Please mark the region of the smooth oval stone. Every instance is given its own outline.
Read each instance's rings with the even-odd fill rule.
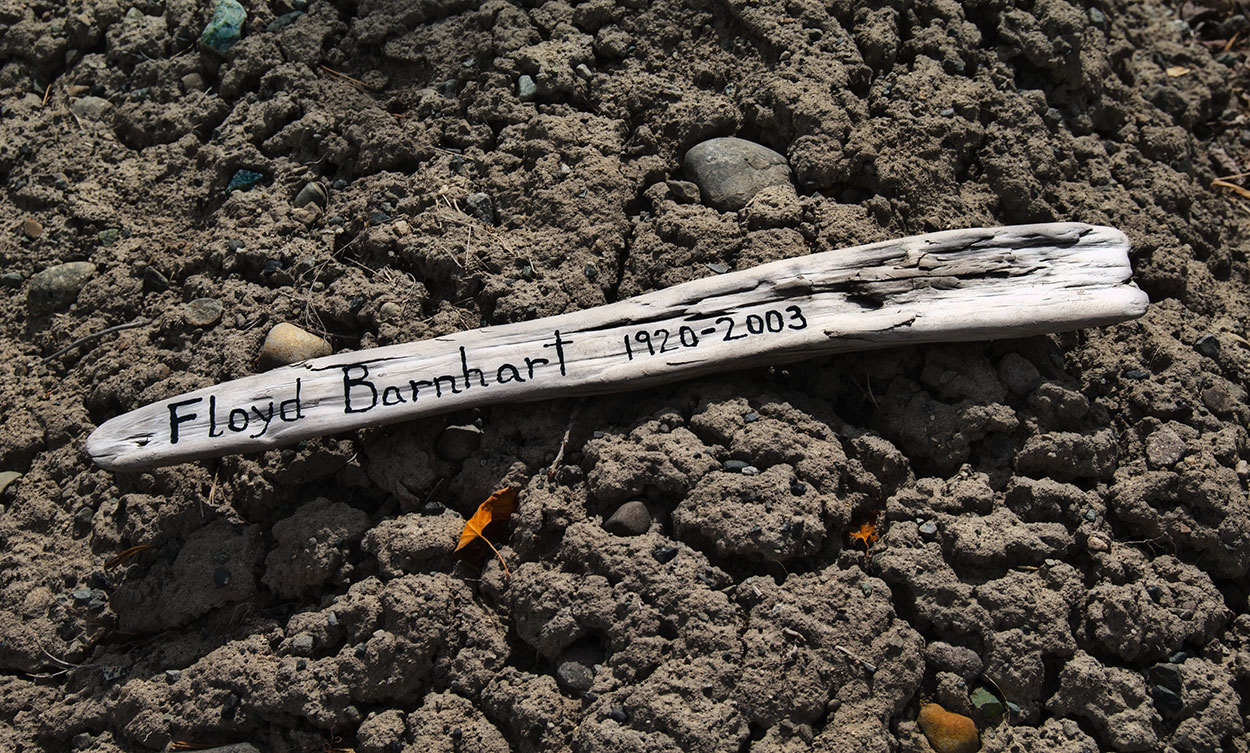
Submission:
[[[27,296],[28,310],[35,315],[44,315],[65,307],[74,302],[81,288],[95,273],[96,265],[90,262],[80,261],[57,265],[44,270],[32,277]]]
[[[258,366],[263,370],[294,363],[331,354],[332,348],[326,340],[289,323],[281,323],[272,328],[267,335],[259,355]]]
[[[202,327],[212,326],[220,320],[223,310],[222,304],[217,300],[210,298],[198,298],[187,303],[184,307],[184,316],[187,322],[193,326]]]
[[[94,96],[86,96],[71,102],[70,108],[73,113],[79,117],[91,120],[99,120],[113,108],[113,104],[109,100]]]
[[[44,229],[43,225],[34,217],[27,217],[22,224],[22,231],[25,236],[32,239],[38,237],[43,234]]]
[[[302,207],[308,204],[315,204],[324,210],[328,203],[328,194],[324,186],[318,182],[310,182],[302,187],[295,197],[292,203],[294,207]]]
[[[603,523],[603,528],[609,532],[619,536],[636,536],[647,532],[651,524],[651,515],[643,502],[635,500],[624,503]]]
[[[683,164],[686,174],[699,188],[703,202],[722,211],[736,211],[743,208],[762,188],[790,183],[790,169],[784,156],[760,144],[734,137],[723,137],[702,142],[694,146],[686,153]]]

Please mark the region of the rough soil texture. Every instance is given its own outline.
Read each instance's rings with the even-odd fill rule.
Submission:
[[[213,8],[199,0],[0,2],[0,274],[0,470],[24,473],[0,498],[0,750],[114,752],[247,742],[264,751],[752,751],[930,751],[915,716],[929,699],[978,717],[986,752],[1250,751],[1250,467],[1247,204],[1210,181],[1246,169],[1245,54],[1211,45],[1155,0],[868,0],[311,1],[297,18],[283,2],[248,1],[243,37],[222,59],[195,44]],[[251,373],[267,330],[287,320],[326,337],[338,352],[570,311],[772,259],[947,228],[1054,220],[1113,224],[1131,237],[1136,278],[1154,302],[1143,319],[1100,330],[993,343],[894,349],[702,379],[649,393],[503,407],[144,473],[107,473],[86,460],[83,439],[100,422],[151,401]],[[680,166],[695,142],[728,134],[763,143],[788,157],[796,189],[770,188],[739,213],[700,204]],[[512,576],[488,558],[481,573],[449,557],[464,520],[493,489],[518,486],[521,504],[501,549]],[[28,306],[36,272],[71,260],[94,263],[76,297]],[[651,526],[637,536],[608,532],[602,522],[630,500],[646,504]],[[444,426],[478,424],[482,442],[449,460],[437,450]],[[295,211],[294,195],[313,179],[330,188],[326,212]],[[223,304],[219,323],[191,326],[183,305],[201,297]],[[996,727],[968,699],[982,685],[1008,706]],[[75,338],[139,318],[147,322],[38,362]],[[1206,23],[1245,33],[1234,3],[1214,2]],[[847,535],[880,510],[871,556]],[[225,190],[240,168],[265,176],[251,191]],[[574,414],[564,462],[547,473]]]

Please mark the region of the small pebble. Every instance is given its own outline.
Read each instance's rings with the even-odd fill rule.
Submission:
[[[1205,334],[1194,343],[1194,350],[1206,357],[1214,359],[1219,355],[1221,347],[1218,339],[1214,335]]]
[[[1106,552],[1109,548],[1108,543],[1102,538],[1095,536],[1090,536],[1087,541],[1087,546],[1090,551],[1095,552]]]
[[[296,10],[276,17],[266,25],[266,32],[270,33],[274,33],[278,32],[292,24],[305,14],[303,11]]]
[[[27,217],[22,224],[22,233],[28,238],[34,239],[42,235],[44,231],[43,225],[34,217]]]
[[[723,471],[734,473],[735,472],[740,472],[750,464],[745,461],[733,459],[722,462]]]
[[[205,85],[202,77],[199,73],[194,72],[184,75],[180,80],[183,87],[186,91],[204,91]]]
[[[218,301],[211,298],[197,298],[184,305],[184,317],[188,324],[198,327],[207,327],[216,324],[221,318],[223,311],[223,305]]]
[[[517,91],[518,99],[524,102],[531,101],[537,97],[537,87],[533,78],[529,75],[523,74],[518,78],[517,87]]]
[[[478,192],[469,195],[465,199],[465,204],[469,214],[475,217],[487,225],[496,225],[496,216],[491,197],[487,194],[482,192]]]
[[[291,644],[291,651],[296,655],[303,656],[307,656],[311,654],[313,649],[314,641],[313,637],[307,633],[301,633],[293,638]]]
[[[113,104],[106,99],[94,96],[86,96],[71,102],[70,108],[73,113],[81,118],[92,120],[101,120],[107,113],[113,109]]]
[[[1123,372],[1123,377],[1130,380],[1137,381],[1145,380],[1149,377],[1149,373],[1147,371],[1140,369],[1128,369]]]
[[[480,446],[483,434],[483,430],[473,424],[448,426],[440,435],[436,444],[436,451],[440,458],[452,462],[460,462],[471,456]]]
[[[802,496],[807,490],[806,484],[799,482],[791,483],[790,489],[791,493],[796,496]]]
[[[969,695],[969,699],[973,706],[984,718],[992,720],[998,720],[1004,715],[1005,709],[999,698],[985,686],[978,686]]]
[[[747,465],[740,470],[741,474],[747,476],[755,476],[759,474],[760,470],[756,467],[752,465]]]
[[[691,181],[667,180],[667,186],[674,200],[679,203],[688,204],[693,204],[701,202],[701,194],[697,185]]]
[[[678,553],[678,549],[670,545],[666,545],[653,551],[652,555],[655,560],[661,564],[666,564],[675,558]]]
[[[121,233],[120,229],[114,228],[108,228],[97,233],[97,241],[103,246],[110,246],[116,243],[121,237]]]
[[[603,528],[613,534],[624,537],[641,535],[649,530],[651,523],[651,514],[643,502],[635,500],[623,503],[603,524]]]
[[[936,522],[931,520],[927,520],[920,524],[919,531],[923,536],[934,536],[938,531],[938,526]]]
[[[745,207],[756,194],[766,186],[790,184],[790,169],[783,155],[760,144],[734,137],[713,138],[695,145],[684,155],[683,166],[686,174],[699,188],[703,202],[722,211],[736,211]]]
[[[66,307],[75,301],[80,290],[95,273],[97,265],[83,261],[55,265],[32,276],[27,293],[27,308],[35,316],[47,314]]]
[[[181,678],[181,671],[176,669],[165,670],[165,679],[168,684],[174,684]]]
[[[925,736],[935,753],[974,753],[980,749],[979,733],[972,718],[947,711],[938,704],[930,703],[923,706],[920,711],[918,722]]]
[[[707,268],[716,274],[724,274],[728,273],[730,269],[727,265],[720,263],[707,263]]]
[[[614,704],[610,709],[608,713],[609,718],[621,724],[623,724],[629,719],[623,706],[619,704]]]
[[[574,70],[575,74],[580,78],[587,81],[593,77],[593,72],[584,62],[576,66]]]
[[[1171,689],[1161,685],[1153,685],[1150,690],[1151,697],[1157,709],[1165,714],[1170,715],[1178,714],[1184,710],[1184,703],[1180,695]]]
[[[154,267],[148,265],[143,271],[143,284],[144,290],[154,292],[163,292],[169,288],[169,281],[167,277]]]
[[[280,323],[272,328],[267,335],[259,355],[258,364],[260,369],[265,370],[331,354],[332,348],[326,340],[289,323]]]
[[[1155,468],[1169,468],[1181,460],[1187,452],[1187,446],[1183,439],[1169,426],[1164,426],[1151,434],[1146,441],[1146,454],[1148,463]]]
[[[7,287],[14,288],[20,287],[24,280],[20,272],[7,272],[0,276],[0,283]]]
[[[379,312],[379,318],[384,321],[396,319],[400,317],[402,313],[402,307],[396,302],[389,301],[380,305]]]
[[[559,664],[556,670],[556,680],[566,690],[580,695],[589,691],[593,684],[594,674],[590,667],[576,661],[566,661]]]
[[[296,195],[292,203],[293,206],[298,208],[310,204],[314,204],[324,210],[328,203],[328,193],[323,185],[319,182],[311,182],[304,185]]]
[[[760,419],[760,414],[753,412],[749,412],[743,416],[744,423],[752,423]]]

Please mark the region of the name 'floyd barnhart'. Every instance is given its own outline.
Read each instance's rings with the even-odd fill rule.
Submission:
[[[342,370],[342,409],[345,414],[365,413],[378,408],[415,403],[420,399],[437,399],[499,384],[523,383],[537,379],[557,368],[561,376],[567,376],[566,347],[574,342],[556,330],[552,341],[540,344],[544,350],[486,369],[470,363],[470,355],[463,345],[458,348],[460,366],[459,373],[435,375],[427,379],[410,379],[391,384],[371,376],[369,361],[365,361],[322,368]],[[169,442],[176,445],[190,428],[182,425],[200,423],[212,438],[245,433],[252,439],[263,437],[275,420],[291,424],[306,417],[301,396],[303,379],[295,378],[292,397],[280,401],[274,396],[266,402],[234,407],[218,405],[217,396],[202,397],[190,398],[169,403]],[[199,410],[206,410],[206,423],[200,416]],[[539,356],[538,352],[554,358]]]

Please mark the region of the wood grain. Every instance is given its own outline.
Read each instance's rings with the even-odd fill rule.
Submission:
[[[88,438],[87,451],[98,464],[108,469],[137,470],[207,457],[269,449],[311,437],[401,421],[474,406],[631,390],[714,372],[856,350],[917,343],[1009,338],[1109,324],[1142,315],[1149,301],[1131,282],[1127,239],[1118,230],[1075,222],[940,232],[779,261],[738,272],[701,279],[612,304],[538,320],[473,330],[424,341],[324,357],[250,376],[152,404],[107,421]]]

